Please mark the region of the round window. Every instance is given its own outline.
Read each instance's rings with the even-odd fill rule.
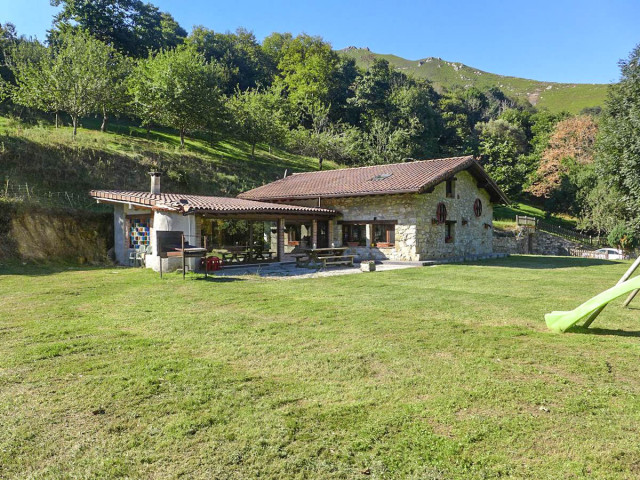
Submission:
[[[473,208],[475,216],[478,217],[480,217],[482,213],[482,203],[480,199],[479,198],[475,200]]]

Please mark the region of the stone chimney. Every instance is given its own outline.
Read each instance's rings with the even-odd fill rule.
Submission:
[[[149,172],[151,178],[151,182],[150,191],[153,194],[157,194],[161,193],[161,186],[160,181],[161,173],[156,171],[153,171]]]

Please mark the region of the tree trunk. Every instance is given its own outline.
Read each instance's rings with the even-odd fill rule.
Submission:
[[[55,128],[58,129],[59,127],[59,112],[56,111],[55,114]]]
[[[73,117],[72,115],[73,129],[73,136],[74,140],[76,138],[77,130],[78,117],[74,115]]]
[[[319,170],[322,170],[323,168],[323,160],[320,156],[318,159],[319,163]]]
[[[272,147],[273,146],[269,145],[269,154],[273,153],[272,152]]]
[[[181,147],[184,148],[185,144],[185,133],[184,129],[181,129],[180,132],[180,137]]]
[[[254,156],[256,144],[254,141],[252,144],[251,157],[253,161],[254,157]]]
[[[102,133],[106,132],[107,125],[108,121],[108,116],[105,108],[103,106],[103,120],[100,129]]]

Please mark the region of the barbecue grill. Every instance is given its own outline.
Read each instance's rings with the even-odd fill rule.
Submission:
[[[207,252],[206,248],[197,247],[185,241],[184,233],[179,231],[156,231],[156,240],[158,255],[161,258],[160,263],[160,274],[162,278],[162,259],[170,257],[182,257],[183,269],[183,278],[185,275],[185,258],[199,258],[206,257]]]

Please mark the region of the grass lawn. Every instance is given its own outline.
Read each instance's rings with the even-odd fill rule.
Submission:
[[[552,224],[569,229],[575,229],[577,222],[575,218],[568,215],[547,215],[545,211],[534,206],[515,202],[507,206],[503,205],[498,205],[494,207],[494,225],[502,229],[515,227],[516,215],[534,217]]]
[[[623,310],[620,299],[607,308],[589,331],[579,329],[563,335],[547,332],[542,314],[555,309],[570,309],[615,283],[629,264],[576,258],[514,257],[504,260],[302,280],[224,279],[212,281],[169,275],[162,282],[156,273],[137,269],[0,266],[0,478],[442,478],[638,478],[640,474],[640,418],[639,307]]]

